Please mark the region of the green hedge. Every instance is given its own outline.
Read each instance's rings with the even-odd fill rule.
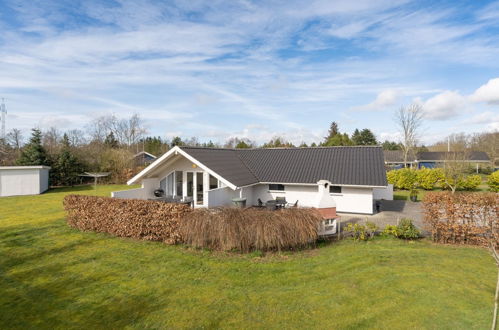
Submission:
[[[400,189],[409,190],[419,188],[426,190],[431,190],[438,188],[447,189],[444,182],[445,180],[445,174],[443,168],[437,168],[431,169],[427,168],[417,169],[404,168],[402,169],[394,170],[387,172],[387,179],[390,184],[393,184],[396,189]],[[475,190],[482,182],[480,175],[469,175],[458,184],[458,189],[463,190]],[[498,187],[499,185],[499,175],[496,175],[495,179],[491,178],[493,183],[494,179]]]

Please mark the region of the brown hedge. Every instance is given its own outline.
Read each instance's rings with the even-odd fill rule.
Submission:
[[[105,232],[116,236],[158,241],[162,241],[169,244],[175,244],[181,241],[178,230],[179,222],[183,215],[191,211],[190,207],[186,205],[143,200],[118,199],[106,197],[87,196],[79,195],[69,195],[64,198],[63,204],[67,214],[67,221],[69,225],[75,228],[86,231]]]
[[[308,245],[316,240],[318,224],[322,219],[320,215],[312,209],[287,209],[276,211],[261,210],[252,208],[247,209],[229,208],[220,208],[218,209],[198,209],[186,214],[180,224],[180,233],[185,243],[193,246],[225,251],[234,250],[245,252],[256,250],[263,251],[287,249]]]
[[[496,244],[499,244],[499,205],[499,194],[491,193],[457,193],[453,194],[449,192],[430,192],[425,195],[422,204],[424,215],[424,221],[435,242],[480,245],[484,246],[488,245],[488,237],[495,237]]]

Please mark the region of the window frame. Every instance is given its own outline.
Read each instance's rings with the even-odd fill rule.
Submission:
[[[268,184],[268,191],[273,192],[285,192],[285,185],[283,184]],[[275,188],[277,189],[272,189]],[[280,189],[281,188],[283,189]]]
[[[343,194],[342,190],[342,186],[334,185],[330,185],[329,188],[329,193],[333,195],[341,195]],[[332,188],[337,188],[339,189],[339,193],[338,191],[331,191]]]

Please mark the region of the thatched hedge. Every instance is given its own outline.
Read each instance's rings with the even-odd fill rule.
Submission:
[[[449,192],[430,192],[425,195],[422,205],[423,207],[425,224],[430,232],[434,241],[444,243],[453,243],[479,245],[488,245],[488,237],[499,237],[499,194],[491,193],[458,193],[452,194]],[[499,244],[498,240],[495,244]]]
[[[185,243],[193,246],[225,251],[235,250],[245,252],[256,250],[263,251],[287,249],[304,246],[314,242],[317,238],[317,232],[318,224],[322,219],[320,215],[312,209],[288,209],[273,211],[254,209],[222,208],[218,209],[198,209],[186,214],[180,223],[180,233]]]
[[[118,199],[106,197],[87,196],[79,195],[69,195],[64,198],[63,202],[67,215],[67,221],[70,226],[86,231],[105,232],[117,236],[148,240],[161,241],[169,244],[173,244],[181,242],[181,238],[178,231],[179,222],[183,215],[191,211],[189,206],[181,204],[176,204],[142,200]]]

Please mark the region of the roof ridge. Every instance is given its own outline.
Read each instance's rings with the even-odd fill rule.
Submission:
[[[262,181],[260,179],[255,173],[246,163],[241,157],[239,154],[238,149],[233,149],[236,155],[241,162],[255,178],[258,182]],[[242,149],[244,148],[239,148],[239,150]]]

